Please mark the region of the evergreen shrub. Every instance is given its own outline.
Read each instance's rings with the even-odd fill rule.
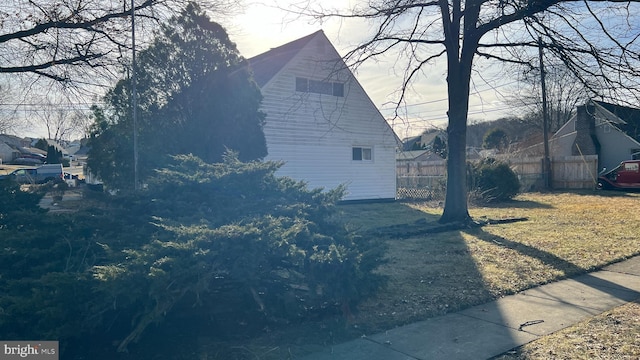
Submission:
[[[110,349],[115,343],[122,352],[145,334],[150,324],[172,328],[178,323],[189,324],[187,329],[225,329],[224,336],[233,336],[240,322],[260,331],[266,327],[334,314],[348,315],[358,301],[372,293],[383,280],[372,271],[379,265],[383,249],[347,230],[336,205],[345,192],[342,188],[326,191],[308,189],[306,184],[274,175],[280,164],[271,162],[242,162],[233,154],[228,154],[222,163],[208,164],[191,155],[176,157],[172,165],[155,173],[146,190],[114,196],[101,195],[85,200],[85,206],[75,213],[51,214],[37,206],[42,193],[24,192],[13,182],[1,182],[0,200],[9,206],[0,208],[0,295],[0,331],[7,340],[34,339],[56,339],[80,354],[94,349],[83,349],[81,343]]]
[[[485,159],[471,166],[470,177],[470,193],[475,196],[477,200],[484,202],[496,202],[510,200],[519,193],[520,185],[518,178],[514,171],[510,168],[508,164],[492,159]]]
[[[107,305],[117,300],[135,325],[120,344],[120,350],[125,350],[128,343],[137,340],[150,323],[159,321],[174,308],[180,309],[182,317],[192,320],[231,317],[246,323],[292,322],[340,309],[347,315],[351,307],[374,289],[382,280],[371,271],[379,264],[379,253],[372,251],[369,243],[346,230],[335,206],[345,193],[342,188],[326,191],[308,189],[305,183],[275,176],[275,172],[282,164],[270,162],[240,162],[234,154],[227,154],[223,163],[208,164],[191,155],[176,157],[173,165],[156,173],[146,192],[118,199],[124,210],[137,217],[139,226],[151,226],[149,234],[125,244],[104,242],[108,261],[94,268],[94,276],[102,282]]]

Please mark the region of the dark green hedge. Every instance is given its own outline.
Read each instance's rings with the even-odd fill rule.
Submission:
[[[3,189],[0,199],[14,202],[13,208],[3,208],[0,226],[0,294],[0,332],[8,339],[79,339],[93,336],[106,341],[114,340],[121,351],[144,335],[150,324],[165,326],[164,319],[176,316],[192,320],[236,318],[246,322],[257,322],[256,326],[295,321],[348,309],[373,291],[383,280],[372,273],[380,260],[380,248],[346,230],[335,205],[343,195],[343,188],[329,191],[308,190],[305,184],[274,175],[280,164],[268,162],[241,162],[231,153],[222,163],[208,164],[192,156],[177,156],[171,166],[157,171],[147,189],[133,194],[111,196],[100,194],[86,198],[86,205],[74,214],[48,214],[37,207],[38,195],[21,192],[11,187]]]

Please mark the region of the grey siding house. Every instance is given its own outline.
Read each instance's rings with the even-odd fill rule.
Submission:
[[[586,104],[578,107],[576,115],[557,131],[550,140],[550,148],[552,156],[560,156],[599,155],[599,168],[612,168],[618,165],[621,161],[633,159],[634,154],[640,153],[640,142],[628,133],[632,124],[635,120],[631,118],[623,119],[618,116],[622,114],[637,114],[640,118],[640,110],[636,113],[634,109],[596,101],[588,101]],[[616,115],[615,109],[620,110]]]

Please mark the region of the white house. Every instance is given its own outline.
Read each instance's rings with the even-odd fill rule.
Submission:
[[[310,188],[331,189],[343,184],[347,187],[346,200],[394,199],[396,195],[395,153],[400,141],[323,32],[319,31],[249,59],[249,63],[263,95],[262,110],[267,114],[264,129],[268,153],[266,160],[283,161],[283,165],[278,174],[307,182]]]

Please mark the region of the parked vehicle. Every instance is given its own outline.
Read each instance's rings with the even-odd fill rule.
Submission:
[[[18,169],[3,177],[12,179],[20,183],[27,184],[32,183],[44,183],[50,181],[63,180],[63,169],[62,164],[48,164],[37,167]]]
[[[32,181],[24,181],[34,179],[35,181],[36,173],[37,169],[35,167],[25,168],[14,170],[5,175],[0,176],[0,180],[5,179],[9,179],[17,181],[23,183],[28,183]]]
[[[636,189],[640,190],[640,160],[629,160],[627,161],[623,161],[620,165],[613,169],[608,171],[604,168],[599,176],[598,181],[598,189],[613,189],[632,190]]]

